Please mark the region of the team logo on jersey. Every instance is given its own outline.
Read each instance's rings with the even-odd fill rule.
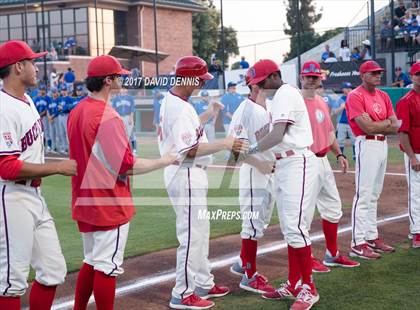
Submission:
[[[319,110],[318,108],[315,113],[316,117],[318,123],[322,123],[325,119],[325,115],[324,115],[323,111]]]
[[[193,137],[191,133],[187,132],[183,134],[182,134],[181,138],[184,143],[188,145],[191,145]]]
[[[375,102],[374,102],[373,106],[373,110],[376,114],[380,114],[382,111],[382,107],[379,103]]]
[[[13,145],[13,141],[12,136],[10,132],[5,132],[7,133],[3,133],[3,138],[8,148],[9,146],[9,148]]]
[[[236,135],[236,136],[240,136],[242,132],[243,128],[243,126],[239,124],[240,125],[235,125],[234,127],[234,131]]]

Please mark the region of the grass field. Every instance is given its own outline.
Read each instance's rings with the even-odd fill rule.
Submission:
[[[137,208],[137,214],[130,224],[130,231],[126,249],[126,256],[129,257],[148,253],[167,248],[176,247],[177,243],[175,229],[175,215],[164,188],[162,171],[158,171],[145,175],[133,177],[133,194]],[[44,179],[42,189],[51,212],[55,220],[61,244],[67,263],[69,271],[75,271],[80,267],[83,255],[81,238],[75,223],[71,218],[71,188],[70,179],[59,176],[53,176]],[[237,171],[223,174],[224,170],[208,170],[209,186],[209,210],[221,209],[226,211],[239,209],[237,201],[238,175]],[[211,237],[213,238],[225,235],[239,233],[241,228],[241,222],[237,220],[230,221],[224,220],[211,220]],[[149,158],[157,157],[157,147],[152,145],[140,145],[140,155]],[[402,163],[402,157],[397,148],[390,148],[390,163]],[[274,211],[271,224],[278,223],[277,211]],[[223,162],[224,154],[217,154],[216,162]]]
[[[420,253],[419,249],[413,249],[409,247],[409,242],[398,245],[396,254],[385,254],[379,261],[369,261],[361,260],[361,266],[356,269],[335,269],[327,274],[315,274],[314,278],[320,295],[320,302],[314,307],[318,310],[361,310],[372,310],[419,309],[420,301],[419,287]],[[293,301],[268,301],[249,293],[244,292],[225,297],[222,301],[218,301],[218,309],[239,309],[243,310],[274,309],[288,309]],[[279,279],[273,282],[277,288],[286,279]]]

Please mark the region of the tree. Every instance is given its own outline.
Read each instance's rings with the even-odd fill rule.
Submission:
[[[313,25],[321,19],[322,15],[322,7],[319,13],[317,12],[314,0],[300,0],[300,33],[301,31],[300,40],[300,52],[302,53],[318,45],[319,36],[315,32]],[[289,60],[297,56],[298,37],[297,32],[298,28],[297,25],[297,1],[295,0],[283,1],[286,6],[287,25],[284,25],[285,30],[285,34],[290,35],[291,39],[290,52],[286,54],[285,61]]]
[[[212,0],[200,0],[201,4],[207,8],[206,12],[198,13],[193,13],[192,20],[193,46],[193,53],[210,63],[212,54],[216,54],[217,58],[221,59],[222,48],[220,30],[220,12],[216,10]],[[224,27],[225,39],[225,53],[224,58],[226,66],[229,56],[239,55],[239,51],[236,34],[236,31],[231,27]]]

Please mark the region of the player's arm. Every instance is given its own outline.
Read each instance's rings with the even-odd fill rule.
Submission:
[[[225,150],[230,150],[236,153],[245,153],[248,149],[248,144],[249,146],[248,140],[242,139],[238,139],[231,136],[227,136],[226,138],[217,140],[212,143],[199,143],[191,149],[187,151],[186,156],[188,158],[193,158],[202,156],[211,155],[220,151]]]
[[[132,168],[126,171],[125,174],[130,175],[134,175],[145,174],[152,171],[160,169],[172,164],[176,159],[177,157],[176,155],[167,153],[169,154],[164,154],[161,158],[155,159],[147,159],[137,158]]]
[[[49,163],[41,164],[37,164],[29,163],[19,160],[17,155],[11,155],[7,156],[0,156],[0,176],[3,180],[12,181],[40,178],[52,175],[58,174],[66,176],[72,176],[76,175],[77,171],[77,165],[74,160],[70,160],[56,161]]]
[[[387,119],[383,121],[374,121],[370,118],[368,114],[365,113],[355,118],[355,120],[358,125],[362,131],[369,135],[379,134],[383,134],[385,135],[389,133],[391,131],[392,123],[390,119]]]
[[[263,138],[255,145],[251,146],[249,150],[249,154],[260,152],[262,152],[271,148],[282,142],[288,123],[286,122],[278,122],[273,125],[273,129]]]
[[[207,110],[199,115],[200,123],[204,125],[205,124],[213,117],[215,118],[220,110],[224,107],[221,103],[213,101],[213,102],[210,103]]]

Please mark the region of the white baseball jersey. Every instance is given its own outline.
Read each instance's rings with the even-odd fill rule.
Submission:
[[[43,141],[44,137],[43,128],[43,124],[38,112],[31,98],[25,94],[26,102],[23,100],[10,95],[3,90],[0,93],[0,156],[13,155],[18,155],[20,160],[30,163],[35,163],[39,164],[44,163]]]
[[[284,83],[276,92],[270,105],[272,116],[272,121],[273,125],[280,122],[286,122],[293,125],[288,127],[284,134],[282,142],[274,148],[276,152],[281,152],[291,150],[302,150],[309,147],[313,144],[311,124],[304,100],[299,90],[294,87]]]
[[[188,159],[185,159],[187,152],[194,148],[200,143],[207,143],[208,141],[199,118],[193,106],[188,102],[168,91],[162,101],[160,112],[160,117],[158,133],[158,139],[160,154],[162,155],[169,152],[172,153],[178,153],[182,158],[184,164],[188,164]],[[212,163],[212,155],[197,157],[194,160],[194,164],[206,166]]]
[[[251,146],[256,143],[269,133],[270,129],[270,113],[260,105],[247,98],[240,105],[237,110],[233,114],[229,129],[229,133],[234,137],[248,139]],[[252,156],[260,160],[275,160],[274,154],[270,149],[263,152],[254,154]]]

